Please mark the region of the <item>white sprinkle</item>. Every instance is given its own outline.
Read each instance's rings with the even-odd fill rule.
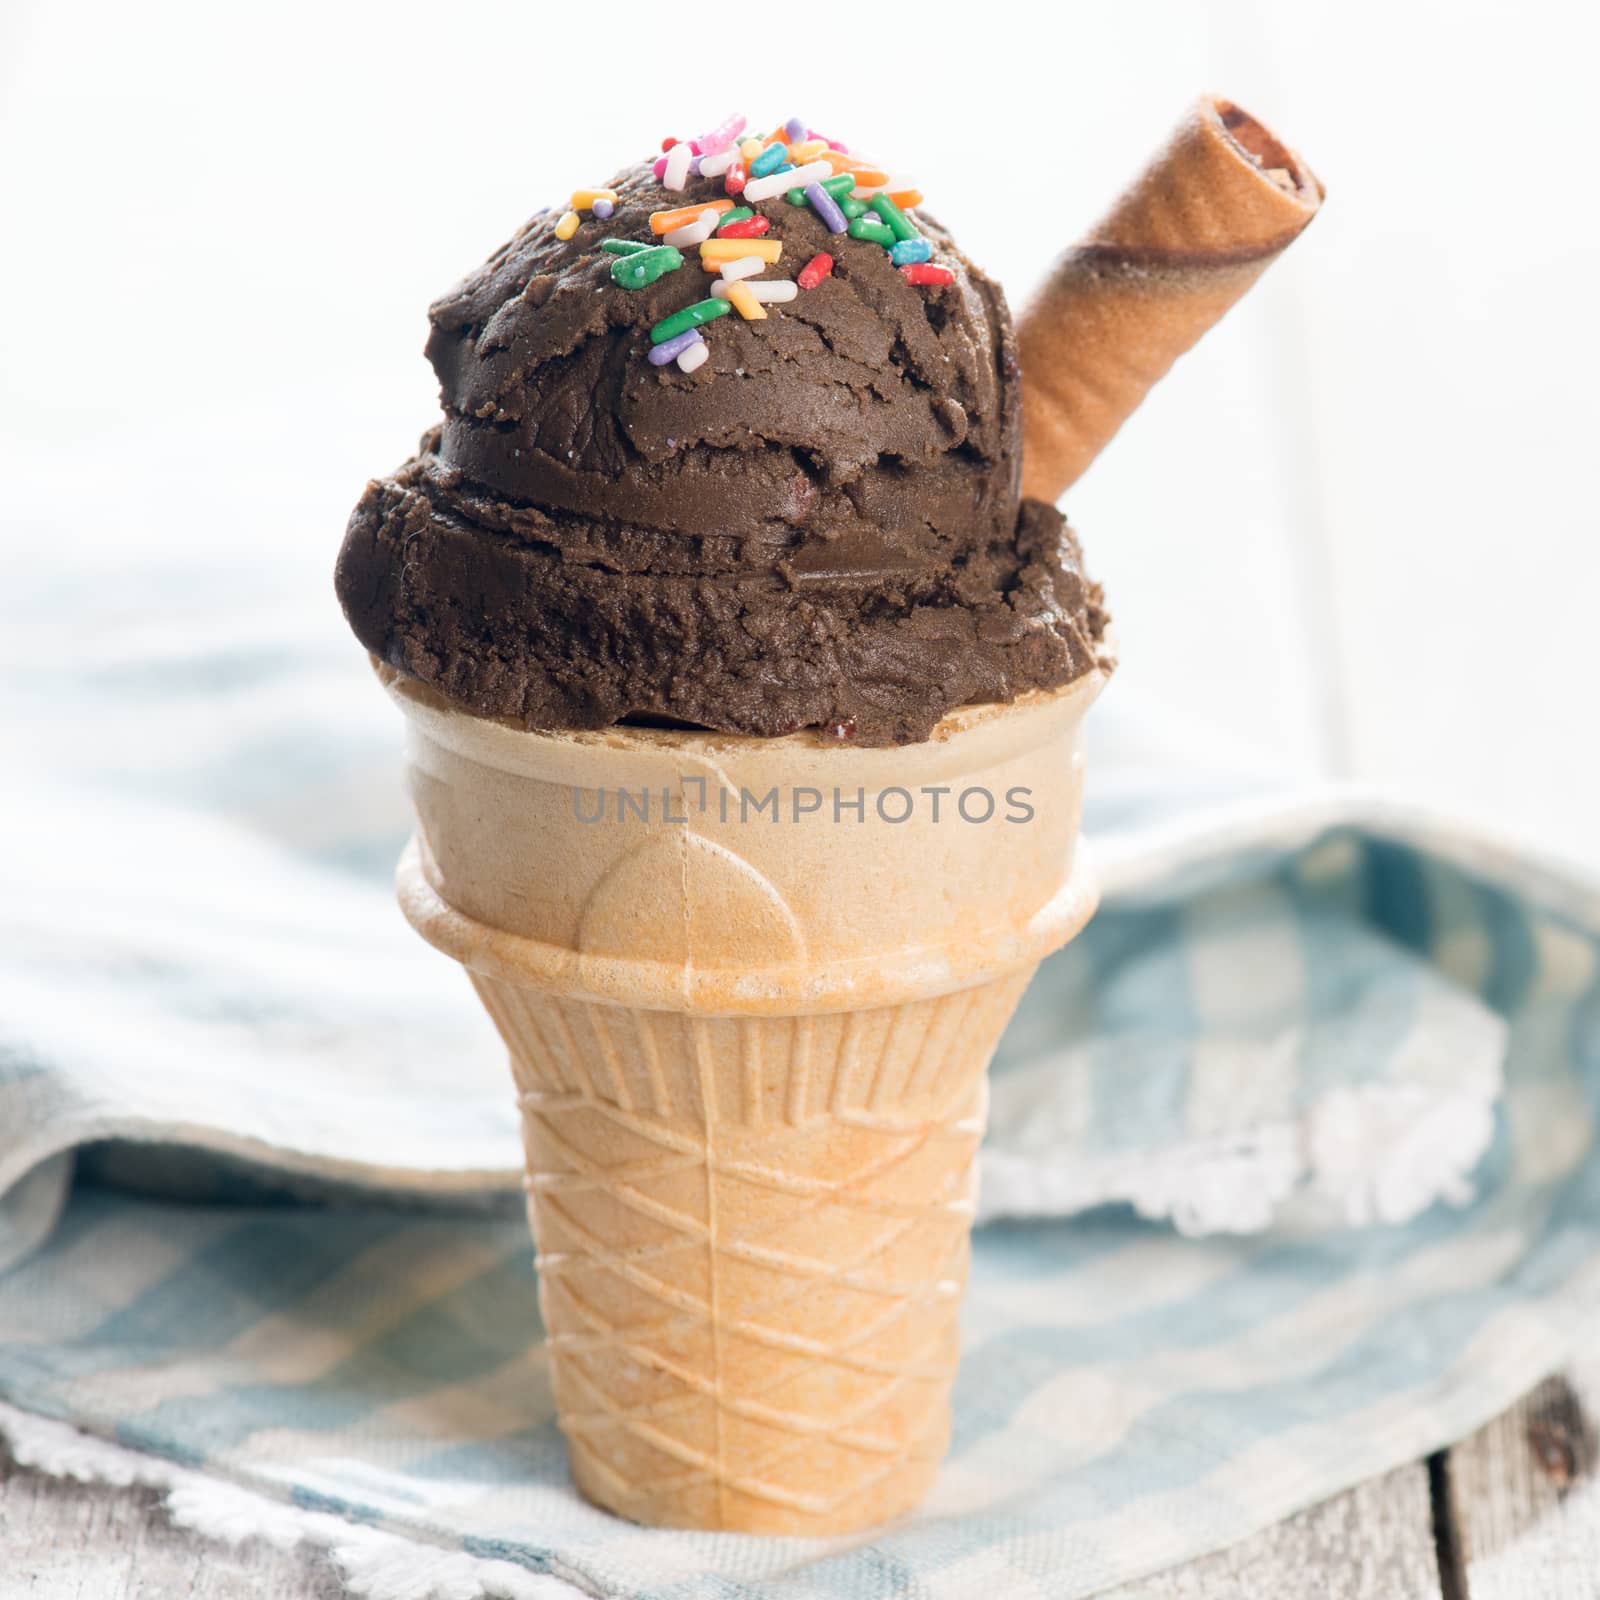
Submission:
[[[675,247],[685,247],[697,245],[709,238],[717,226],[719,215],[717,209],[708,207],[700,212],[694,221],[671,230],[664,236],[663,243]]]
[[[701,157],[701,176],[713,177],[725,174],[737,155],[737,145],[733,144],[721,151]]]
[[[748,181],[742,195],[744,202],[760,201],[784,192],[793,187],[804,187],[812,182],[821,180],[832,175],[832,167],[826,161],[816,161],[787,172],[781,172]]]
[[[757,301],[766,303],[783,302],[795,299],[798,293],[797,284],[788,280],[769,280],[751,279],[745,284]],[[713,282],[711,289],[712,296],[721,299],[729,299],[733,282],[720,280]]]
[[[709,357],[709,345],[702,341],[687,348],[676,358],[676,363],[680,370],[686,373],[690,373],[698,369]]]
[[[757,301],[766,303],[783,302],[795,299],[798,294],[797,284],[791,280],[776,279],[750,282],[747,286]]]
[[[672,147],[668,154],[663,176],[663,186],[669,190],[682,191],[686,186],[692,152],[687,141],[682,141]]]
[[[721,279],[729,282],[754,276],[762,272],[768,264],[762,257],[753,255],[723,262],[719,268]]]

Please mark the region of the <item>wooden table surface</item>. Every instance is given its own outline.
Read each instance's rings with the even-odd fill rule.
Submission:
[[[1518,1406],[1452,1450],[1408,1466],[1296,1516],[1228,1550],[1119,1590],[1111,1600],[1474,1600],[1600,1600],[1600,1488],[1594,1419],[1600,1419],[1599,1354],[1541,1385]],[[345,1590],[328,1556],[312,1551],[281,1552],[258,1542],[231,1549],[177,1529],[165,1515],[157,1491],[86,1486],[42,1477],[0,1453],[0,1596],[10,1600],[157,1600],[185,1595],[224,1600],[337,1600]]]

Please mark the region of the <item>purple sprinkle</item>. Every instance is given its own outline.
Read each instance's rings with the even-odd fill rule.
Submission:
[[[614,210],[614,203],[609,199],[602,197],[596,199],[592,207],[592,212],[595,217],[603,220],[612,217]]]
[[[806,134],[806,125],[803,120],[797,117],[792,117],[784,124],[784,133],[786,142],[791,143],[799,142]]]
[[[691,158],[689,165],[689,171],[690,175],[697,176],[701,176],[701,162],[702,158],[699,154],[695,154]]]
[[[844,234],[847,230],[847,220],[834,198],[818,181],[806,186],[805,193],[813,209],[824,222],[832,234]]]
[[[662,366],[666,365],[691,346],[704,342],[698,328],[692,328],[655,346],[648,353],[648,359],[652,365]]]

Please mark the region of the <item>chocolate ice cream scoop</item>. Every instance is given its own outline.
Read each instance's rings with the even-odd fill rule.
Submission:
[[[912,217],[936,269],[904,271],[879,238],[830,232],[828,209],[774,195],[749,205],[782,253],[752,283],[790,283],[823,251],[833,269],[753,320],[726,309],[700,330],[708,356],[692,371],[649,361],[652,330],[724,281],[687,242],[679,266],[637,289],[622,286],[604,240],[660,246],[651,213],[726,200],[722,178],[696,177],[670,192],[641,164],[611,180],[610,216],[537,217],[432,309],[428,354],[441,383],[444,418],[400,471],[370,484],[350,521],[337,569],[338,594],[356,634],[374,654],[472,711],[537,728],[591,728],[644,719],[767,736],[813,727],[875,745],[923,739],[948,710],[1065,683],[1095,667],[1105,620],[1072,534],[1052,507],[1020,500],[1020,392],[1013,331],[1002,293],[920,209]]]

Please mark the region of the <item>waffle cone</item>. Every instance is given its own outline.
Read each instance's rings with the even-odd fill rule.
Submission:
[[[1095,898],[1076,840],[1081,779],[1077,726],[1099,683],[955,715],[926,744],[899,750],[846,750],[809,735],[770,741],[634,729],[538,735],[457,713],[415,682],[384,673],[407,716],[419,835],[400,865],[401,902],[419,932],[462,962],[509,1049],[523,1119],[531,1215],[557,1407],[579,1487],[598,1504],[650,1525],[820,1535],[874,1525],[917,1503],[946,1450],[988,1059],[1038,961],[1086,921]],[[715,794],[819,787],[824,777],[867,798],[861,823],[807,810],[791,821],[725,820],[716,802],[696,814],[699,775]],[[968,822],[953,806],[975,790],[1030,794],[1028,822]],[[949,784],[951,807],[885,822],[874,796]],[[669,804],[588,822],[595,798],[662,788]]]

